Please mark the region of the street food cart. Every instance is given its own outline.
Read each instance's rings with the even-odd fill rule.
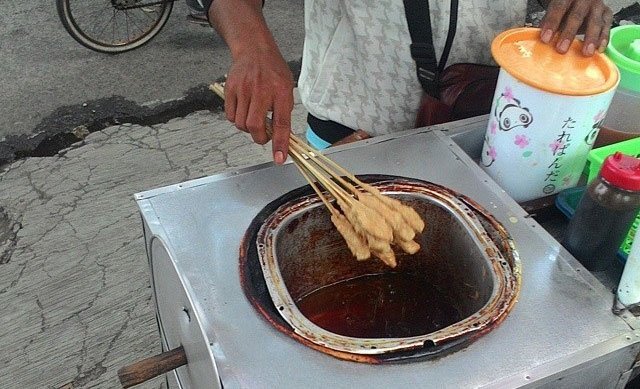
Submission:
[[[241,256],[255,241],[246,238],[253,220],[273,201],[306,185],[293,163],[277,166],[269,163],[139,193],[135,197],[141,213],[157,317],[164,350],[178,350],[184,357],[168,375],[170,388],[248,387],[253,388],[349,387],[549,387],[623,388],[632,376],[640,349],[640,323],[629,311],[617,316],[611,310],[620,266],[600,274],[591,274],[556,241],[563,222],[539,219],[513,200],[478,166],[488,120],[485,116],[378,137],[326,150],[326,155],[357,175],[382,175],[432,183],[469,199],[503,227],[513,247],[512,260],[519,261],[521,287],[515,303],[498,323],[470,341],[455,347],[396,361],[361,363],[336,357],[286,334],[260,311],[243,285]]]

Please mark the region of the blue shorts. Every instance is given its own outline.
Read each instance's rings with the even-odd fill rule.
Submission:
[[[322,120],[308,113],[307,120],[308,126],[306,132],[306,138],[310,145],[319,150],[324,149],[337,142],[351,135],[356,131],[339,123],[329,120]]]
[[[305,132],[307,142],[313,147],[318,150],[322,150],[327,148],[332,145],[331,144],[318,136],[313,130],[310,126],[307,126],[306,133]]]

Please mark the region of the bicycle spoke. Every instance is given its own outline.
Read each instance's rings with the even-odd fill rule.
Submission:
[[[149,20],[156,20],[148,14],[151,13],[146,11],[141,10],[141,12],[137,12],[136,15],[140,16],[142,23],[149,23],[148,19]],[[143,15],[141,16],[139,15]],[[145,19],[146,17],[146,21]],[[155,11],[154,12],[155,14]]]
[[[92,21],[91,25],[93,26],[92,31],[94,34],[101,24],[98,19],[103,19],[104,13],[112,8],[110,1],[111,0],[107,0],[106,3],[104,11],[99,11],[94,13],[93,23]],[[107,21],[107,25],[111,22],[109,21],[111,20]]]
[[[141,22],[143,26],[146,26],[150,23],[140,16],[140,14],[144,15],[147,19],[149,19],[153,22],[155,22],[156,18],[153,18],[148,15],[148,12],[145,11],[141,9],[140,12],[136,12],[135,14],[137,15],[137,20]],[[155,10],[154,13],[156,13]]]
[[[106,24],[103,28],[98,34],[99,37],[103,37],[102,36],[104,32],[111,23],[115,15],[115,11],[114,14],[109,20],[108,20]]]
[[[128,12],[126,9],[124,10],[126,26],[127,36],[127,41],[130,41],[129,26],[129,21]]]
[[[117,24],[117,20],[116,15],[117,15],[117,11],[114,7],[114,16],[113,18],[114,20],[112,32],[112,36],[113,38],[111,42],[114,43],[115,43],[115,33]]]
[[[137,15],[137,13],[134,13],[131,19],[132,24],[133,24],[137,27],[139,32],[143,34],[146,30],[145,28],[141,27],[140,26],[136,21],[136,19],[139,21],[135,15]],[[144,22],[143,25],[144,27]]]
[[[132,28],[131,24],[132,19],[128,9],[123,9],[120,15],[121,15],[124,20],[124,31],[122,31],[123,40],[125,38],[126,38],[126,42],[130,42],[136,39],[137,39],[137,35],[132,35],[131,27]]]

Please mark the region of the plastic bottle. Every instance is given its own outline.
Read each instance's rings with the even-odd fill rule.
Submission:
[[[620,81],[603,123],[604,130],[600,132],[620,141],[640,135],[640,91],[640,25],[631,25],[617,26],[611,30],[609,43],[606,50],[606,54],[618,67],[620,75]],[[599,138],[604,139],[602,134]]]
[[[640,160],[618,152],[606,158],[598,175],[588,186],[567,229],[566,236],[562,243],[566,249],[570,252],[588,269],[594,271],[604,270],[609,266],[622,242],[626,236],[640,208]]]
[[[617,290],[617,306],[621,308],[634,306],[640,302],[640,233],[634,239],[633,243],[624,268]]]

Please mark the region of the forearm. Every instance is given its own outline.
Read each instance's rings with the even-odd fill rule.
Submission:
[[[261,0],[214,0],[209,9],[209,20],[229,46],[233,60],[226,79],[225,88],[225,113],[228,120],[234,123],[238,129],[250,133],[254,141],[259,144],[265,144],[271,139],[274,161],[278,164],[283,164],[287,157],[293,105],[293,79],[291,71],[280,52],[263,16]],[[269,112],[272,112],[272,132],[268,136],[266,126],[266,119]]]
[[[275,41],[267,25],[262,13],[262,0],[214,0],[209,10],[209,19],[218,33],[225,41],[229,47],[233,58],[237,58],[247,50],[259,50],[257,49],[278,50]]]

